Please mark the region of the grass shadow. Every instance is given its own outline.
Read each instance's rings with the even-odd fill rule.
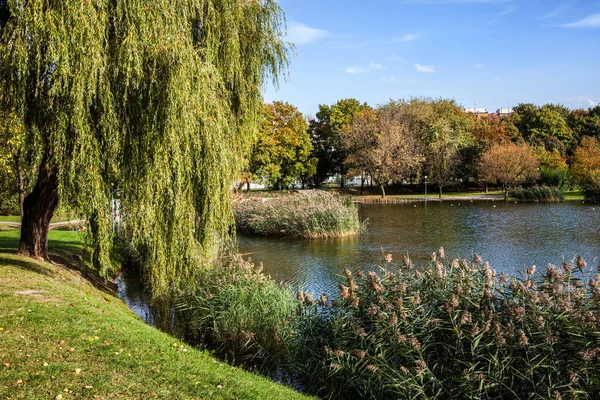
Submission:
[[[23,258],[11,257],[7,254],[2,254],[0,251],[0,267],[14,266],[20,269],[36,273],[52,277],[55,277],[56,275],[55,271],[41,263],[33,259],[28,260]]]

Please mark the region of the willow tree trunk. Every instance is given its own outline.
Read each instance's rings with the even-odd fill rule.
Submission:
[[[385,187],[385,185],[381,184],[383,185],[380,185],[380,186],[382,197],[380,198],[384,199],[386,198]]]
[[[58,202],[58,179],[56,166],[48,164],[48,156],[46,155],[41,164],[36,184],[31,193],[24,200],[20,242],[18,250],[18,254],[44,259],[48,259],[48,235],[49,225]]]
[[[443,188],[441,184],[439,187],[439,199],[442,199]]]

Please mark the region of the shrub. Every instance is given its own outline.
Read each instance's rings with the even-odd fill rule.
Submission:
[[[460,260],[445,261],[443,249],[432,255],[430,266],[416,269],[407,257],[399,268],[388,264],[381,274],[373,272],[355,277],[346,269],[347,285],[340,285],[341,295],[339,302],[328,302],[326,307],[304,305],[298,327],[298,339],[294,360],[299,375],[307,390],[326,398],[478,398],[598,398],[600,394],[600,372],[597,367],[600,356],[600,337],[597,320],[600,301],[600,275],[595,275],[586,288],[582,279],[585,273],[591,273],[581,258],[562,267],[550,266],[544,275],[536,274],[535,267],[529,268],[521,279],[499,275],[476,255],[474,261]]]
[[[535,186],[527,188],[517,188],[510,191],[510,197],[523,202],[539,202],[543,203],[560,202],[564,201],[564,194],[558,187],[541,185],[543,186]]]
[[[362,227],[356,206],[349,200],[323,191],[312,190],[266,199],[247,199],[236,201],[234,210],[237,229],[242,233],[250,235],[267,236],[275,236],[297,238],[315,238],[338,237],[360,233]]]

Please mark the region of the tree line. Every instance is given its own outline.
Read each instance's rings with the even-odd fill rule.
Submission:
[[[445,187],[479,187],[487,189],[488,185],[502,186],[506,197],[511,188],[522,184],[539,183],[564,189],[574,185],[581,187],[589,198],[600,192],[600,107],[571,110],[561,105],[518,104],[511,115],[482,118],[467,112],[453,100],[421,98],[394,100],[375,107],[351,98],[341,100],[332,105],[320,105],[315,118],[307,118],[294,106],[284,102],[275,102],[264,106],[262,127],[256,141],[250,145],[239,187],[260,181],[275,190],[288,188],[298,182],[304,187],[319,188],[336,175],[343,187],[348,176],[361,176],[361,195],[366,181],[376,185],[384,198],[387,186],[397,184],[432,183],[441,197]]]

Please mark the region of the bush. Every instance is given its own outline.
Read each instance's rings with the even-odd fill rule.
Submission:
[[[560,202],[564,201],[564,194],[558,187],[541,185],[543,186],[535,186],[527,188],[517,188],[510,191],[510,197],[523,202],[538,202],[545,203]]]
[[[192,332],[197,340],[214,350],[222,357],[236,364],[243,365],[264,372],[273,372],[273,367],[285,364],[289,357],[288,347],[292,340],[297,305],[290,290],[262,274],[262,266],[257,267],[253,264],[236,257],[228,264],[203,271],[196,290],[183,293],[179,298],[177,310],[185,318],[188,332]]]
[[[287,237],[296,238],[315,238],[338,237],[356,234],[360,232],[362,227],[356,206],[350,200],[322,191],[312,190],[266,199],[245,199],[234,202],[234,210],[237,229],[242,233],[250,235]]]
[[[534,266],[520,279],[499,275],[477,256],[474,261],[456,260],[444,263],[443,250],[432,255],[431,266],[416,269],[407,257],[399,269],[389,264],[381,275],[371,272],[356,279],[346,269],[347,285],[341,285],[341,298],[338,303],[329,302],[327,307],[304,306],[298,328],[298,343],[294,359],[297,372],[307,391],[326,398],[473,398],[480,399],[503,398],[600,398],[600,372],[597,367],[600,356],[600,337],[597,320],[600,301],[600,275],[595,275],[587,288],[582,282],[583,273],[591,273],[580,257],[575,265],[550,266],[544,275],[536,275]]]

